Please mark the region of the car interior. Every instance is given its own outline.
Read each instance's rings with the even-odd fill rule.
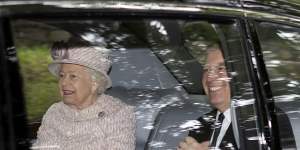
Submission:
[[[52,103],[59,101],[55,78],[48,77],[47,65],[50,61],[49,48],[54,41],[67,40],[73,38],[83,40],[95,46],[105,46],[111,50],[112,66],[110,73],[113,85],[106,93],[120,99],[126,103],[135,107],[136,123],[136,149],[175,149],[183,138],[187,136],[189,130],[195,126],[195,119],[211,110],[207,97],[204,92],[201,82],[205,53],[204,49],[212,42],[221,40],[224,48],[232,51],[224,51],[224,57],[235,55],[227,60],[228,71],[232,76],[232,88],[235,93],[233,99],[243,99],[242,103],[236,103],[240,106],[251,104],[253,104],[252,93],[248,90],[252,88],[245,72],[237,72],[231,68],[238,70],[243,68],[243,56],[239,51],[239,35],[233,34],[231,30],[236,26],[231,22],[215,22],[200,20],[178,20],[156,19],[134,20],[78,20],[74,19],[66,20],[51,20],[36,19],[29,20],[17,19],[12,22],[14,37],[25,85],[25,93],[31,142],[35,140],[37,131],[43,114]],[[288,115],[295,134],[299,133],[296,126],[299,122],[298,115],[291,111]],[[277,103],[286,113],[293,107],[295,112],[299,109],[285,103]],[[39,91],[38,97],[43,97],[42,102],[31,96],[34,91]],[[248,121],[255,121],[254,117],[250,115]],[[238,126],[236,125],[236,137],[238,141]],[[242,113],[252,112],[245,109]],[[258,124],[254,124],[252,128],[256,128]],[[298,144],[299,137],[295,136]],[[234,117],[237,124],[239,120]]]
[[[32,49],[42,47],[43,51],[41,55],[48,59],[47,48],[43,45],[50,45],[53,40],[62,40],[79,37],[97,46],[106,45],[112,49],[111,56],[113,63],[110,73],[113,85],[106,93],[120,99],[130,105],[135,106],[136,122],[136,149],[143,149],[148,145],[156,147],[167,148],[161,145],[157,145],[154,141],[167,142],[164,146],[176,147],[178,142],[185,136],[192,120],[197,118],[202,114],[210,110],[210,106],[208,104],[201,85],[201,71],[202,65],[193,58],[180,44],[172,45],[178,41],[177,37],[164,37],[160,30],[163,26],[178,25],[176,21],[170,21],[164,20],[160,22],[155,20],[137,21],[120,22],[116,21],[93,21],[89,20],[85,22],[75,20],[67,21],[62,21],[18,20],[14,22],[14,32],[15,42],[19,51],[30,51],[25,48]],[[155,41],[154,39],[150,45],[141,40],[150,40],[138,37],[143,36],[131,31],[133,26],[137,26],[144,30],[152,31],[148,38],[158,38],[155,40],[166,40],[163,38],[170,38],[170,41]],[[43,114],[41,113],[29,121],[30,134],[33,143]],[[23,72],[24,77],[31,78],[26,75],[25,61],[24,61]],[[34,104],[27,107],[39,107],[38,102],[30,102]],[[43,76],[46,72],[37,72],[36,76]],[[162,110],[167,106],[171,106],[166,113]],[[27,86],[35,86],[34,83],[30,83],[25,80],[25,84],[33,84]],[[170,135],[158,135],[165,132]],[[25,94],[30,95],[30,88]],[[22,63],[22,52],[19,56]],[[49,97],[58,98],[60,97],[48,95]],[[46,111],[47,107],[45,107],[41,112]],[[55,82],[55,79],[49,79],[50,81]],[[168,119],[162,119],[161,115],[167,118]],[[145,28],[145,24],[151,25]],[[154,125],[160,128],[154,129]],[[152,143],[146,143],[151,139]],[[29,53],[26,55],[35,55]],[[31,108],[28,111],[30,115]],[[173,55],[165,55],[170,53]],[[42,67],[46,67],[46,63]],[[52,101],[49,105],[56,101]],[[166,42],[162,44],[159,42]]]

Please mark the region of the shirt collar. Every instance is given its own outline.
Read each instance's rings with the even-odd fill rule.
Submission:
[[[229,107],[227,110],[223,112],[225,119],[229,122],[231,122],[231,112]],[[217,111],[217,118],[221,112],[219,111]]]

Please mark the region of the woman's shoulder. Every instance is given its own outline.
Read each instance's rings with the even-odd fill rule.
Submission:
[[[131,111],[133,114],[134,110],[134,107],[129,105],[125,103],[121,100],[120,99],[109,95],[104,94],[100,97],[103,98],[103,103],[104,103],[106,108],[111,112],[114,113],[118,112],[123,111],[130,113]]]
[[[46,122],[50,122],[48,121],[53,120],[57,117],[56,116],[60,115],[58,113],[59,111],[57,110],[60,110],[62,103],[63,102],[58,102],[54,103],[48,108],[46,112],[43,116],[42,122],[44,123]]]
[[[45,116],[49,115],[53,115],[51,114],[58,112],[56,111],[61,109],[62,106],[63,108],[63,102],[61,101],[59,102],[53,103],[48,109],[45,114]]]
[[[63,107],[63,102],[61,101],[57,102],[56,102],[51,105],[48,109],[47,111],[54,111],[52,110],[61,109],[59,108]]]

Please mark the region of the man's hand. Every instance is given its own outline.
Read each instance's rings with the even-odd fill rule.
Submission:
[[[208,145],[209,147],[209,141],[205,141],[201,143],[198,143],[194,138],[190,137],[187,137],[183,140],[185,141],[180,142],[178,147],[177,150],[207,150],[209,149]]]

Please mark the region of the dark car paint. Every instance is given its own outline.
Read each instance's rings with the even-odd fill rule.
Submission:
[[[26,138],[27,131],[25,129],[26,122],[25,121],[26,116],[22,91],[22,83],[18,69],[18,63],[16,60],[15,52],[10,34],[9,18],[20,18],[24,17],[45,18],[55,18],[72,17],[75,19],[81,17],[87,17],[94,18],[99,17],[120,18],[127,17],[131,18],[146,17],[153,18],[157,17],[166,18],[198,18],[200,14],[208,17],[206,18],[220,18],[225,17],[250,19],[240,22],[245,33],[245,46],[248,50],[248,62],[253,82],[256,86],[257,99],[260,99],[257,104],[260,109],[259,116],[266,116],[260,120],[264,120],[260,126],[262,128],[270,140],[266,149],[269,145],[273,150],[280,145],[278,135],[276,135],[276,117],[274,117],[274,104],[272,101],[272,94],[270,90],[268,78],[262,57],[258,39],[254,29],[252,19],[272,21],[282,23],[299,24],[300,20],[299,3],[294,2],[272,1],[254,1],[232,1],[228,0],[223,2],[219,1],[214,2],[204,1],[187,1],[187,3],[162,3],[158,4],[152,3],[129,3],[129,6],[139,7],[139,10],[124,6],[128,3],[120,2],[99,3],[92,1],[88,4],[91,8],[82,8],[75,2],[66,2],[74,5],[69,7],[63,7],[61,2],[46,3],[46,1],[39,2],[33,1],[31,5],[26,2],[15,3],[9,2],[3,2],[0,6],[1,19],[0,21],[1,39],[0,43],[1,49],[0,65],[1,77],[0,85],[1,91],[1,114],[0,119],[1,123],[0,134],[0,149],[20,149],[28,146]],[[272,128],[263,128],[269,120],[273,122]],[[253,66],[252,58],[256,60],[258,66]],[[254,58],[251,54],[251,50],[255,54]],[[171,7],[179,9],[168,9]]]
[[[26,121],[25,104],[22,91],[22,79],[19,72],[19,65],[17,61],[16,52],[13,45],[11,36],[10,31],[10,25],[7,19],[2,19],[0,22],[0,38],[5,40],[0,40],[1,54],[1,75],[0,73],[1,81],[1,102],[0,106],[1,114],[0,118],[1,122],[0,133],[1,139],[0,143],[3,149],[26,149],[30,144],[26,142],[27,136]]]
[[[264,125],[268,124],[268,121],[276,121],[271,118],[270,113],[266,113],[268,112],[268,108],[266,104],[266,99],[265,94],[263,91],[265,84],[261,84],[265,82],[264,78],[268,78],[266,72],[264,65],[264,62],[262,58],[261,51],[257,52],[258,43],[258,39],[253,32],[252,28],[250,27],[251,23],[247,21],[245,23],[245,27],[247,34],[247,40],[248,38],[247,44],[246,44],[249,50],[250,51],[247,51],[249,57],[246,58],[248,62],[252,63],[250,64],[255,64],[255,66],[251,65],[247,66],[250,68],[250,73],[252,74],[252,78],[251,78],[254,85],[256,87],[254,91],[256,98],[257,99],[256,104],[259,109],[258,108],[257,116],[261,121],[259,125],[261,130],[264,130],[260,132],[263,133],[267,136],[266,140],[271,148],[273,149],[276,147],[280,147],[280,142],[278,142],[279,135],[275,136],[276,132],[272,132],[277,130],[276,126],[271,126],[273,127],[267,126],[267,127]],[[255,54],[255,57],[251,56],[251,53]],[[259,71],[263,71],[264,74],[260,74]],[[256,63],[252,62],[254,58]],[[265,144],[265,149],[267,149],[267,147]],[[274,138],[269,138],[269,137],[273,137]]]

